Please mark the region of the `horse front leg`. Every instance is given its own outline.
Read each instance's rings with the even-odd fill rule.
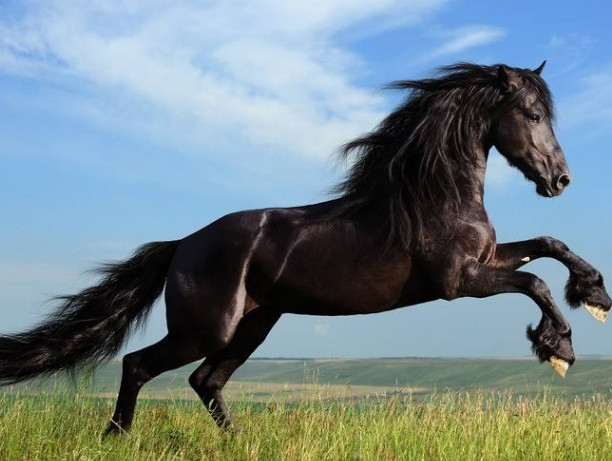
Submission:
[[[562,242],[551,237],[539,237],[534,239],[497,245],[495,258],[491,265],[501,268],[514,270],[533,260],[544,257],[549,257],[557,260],[566,266],[570,274],[565,291],[567,303],[574,309],[582,305],[598,321],[605,322],[609,311],[612,305],[612,300],[606,291],[602,274],[587,262],[573,252]]]
[[[564,377],[569,367],[575,360],[575,356],[572,346],[570,325],[556,305],[545,282],[531,273],[497,268],[483,265],[475,260],[469,260],[462,268],[459,274],[456,287],[453,297],[471,297],[482,298],[504,293],[521,293],[530,297],[538,306],[543,314],[538,326],[534,329],[529,325],[527,329],[527,337],[532,343],[532,350],[541,362],[548,361],[559,374]]]

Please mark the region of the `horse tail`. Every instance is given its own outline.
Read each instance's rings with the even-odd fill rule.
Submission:
[[[86,365],[96,366],[115,356],[129,335],[143,323],[155,301],[162,293],[169,264],[180,241],[147,243],[136,250],[132,257],[124,261],[104,265],[96,271],[101,277],[98,284],[73,295],[56,297],[61,303],[55,312],[39,325],[25,332],[0,337],[0,384],[16,383],[38,376],[46,376],[58,371],[77,372]]]

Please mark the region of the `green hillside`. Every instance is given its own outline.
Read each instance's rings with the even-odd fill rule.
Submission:
[[[576,394],[597,392],[609,393],[612,387],[612,360],[584,360],[577,362],[565,379],[559,378],[548,364],[540,364],[535,360],[528,359],[512,360],[488,359],[369,359],[367,360],[342,360],[282,362],[251,361],[238,371],[233,379],[248,381],[300,383],[306,379],[319,383],[383,386],[387,387],[400,386],[423,388],[431,390],[450,390],[454,391],[479,389],[499,391],[511,390],[522,393],[542,391],[545,387],[555,392]]]
[[[411,389],[418,394],[446,391],[470,391],[477,390],[503,392],[510,391],[518,395],[544,392],[571,397],[583,395],[587,397],[595,393],[612,396],[612,360],[602,359],[584,359],[577,362],[570,370],[566,379],[558,377],[548,364],[540,364],[534,359],[452,359],[393,358],[389,359],[329,360],[282,360],[264,359],[249,361],[236,372],[230,384],[230,388],[240,388],[248,392],[256,386],[260,393],[268,393],[272,397],[278,392],[279,386],[285,384],[284,389],[296,388],[301,385],[342,387],[349,390],[353,387],[373,387],[372,392]],[[166,373],[146,385],[145,390],[151,396],[164,392],[167,396],[196,397],[188,388],[187,379],[196,364]],[[94,391],[110,395],[116,392],[120,376],[120,363],[114,362],[102,368],[95,374]],[[36,383],[27,383],[28,388],[41,386]]]

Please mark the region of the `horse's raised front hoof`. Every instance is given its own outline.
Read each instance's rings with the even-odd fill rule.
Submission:
[[[603,277],[598,273],[592,277],[583,277],[579,278],[572,274],[569,279],[566,286],[566,300],[573,309],[582,306],[597,320],[601,322],[605,322],[607,318],[608,312],[612,306],[612,300],[606,291],[603,282]]]
[[[590,314],[598,321],[605,323],[607,319],[608,312],[601,307],[597,305],[588,303],[589,302],[583,302],[582,304],[589,314]]]
[[[555,356],[551,356],[553,357],[550,357],[549,362],[556,372],[563,378],[565,378],[568,370],[570,366],[569,362],[565,360]]]
[[[572,345],[571,338],[571,331],[561,334],[552,326],[552,322],[547,318],[543,318],[537,328],[533,329],[530,324],[527,328],[527,338],[532,342],[532,350],[541,362],[549,362],[552,367],[560,376],[565,377],[569,368],[575,361],[575,356]]]

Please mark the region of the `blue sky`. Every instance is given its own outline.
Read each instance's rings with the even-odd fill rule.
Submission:
[[[558,110],[557,134],[575,179],[564,195],[551,201],[536,196],[534,188],[496,154],[491,155],[485,199],[500,242],[546,235],[558,236],[612,280],[611,202],[612,74],[610,7],[606,2],[511,2],[440,0],[357,2],[347,0],[190,2],[184,1],[4,1],[0,6],[0,302],[1,331],[23,330],[53,308],[48,297],[81,289],[93,281],[83,272],[99,262],[126,257],[138,245],[148,241],[181,238],[224,214],[241,209],[298,205],[324,200],[330,185],[344,172],[333,160],[337,146],[373,127],[398,101],[399,95],[379,90],[387,81],[428,76],[437,66],[460,61],[533,67],[548,59],[544,75],[554,93]],[[537,306],[518,294],[479,300],[442,301],[382,314],[340,318],[284,316],[257,352],[257,356],[504,356],[529,355],[529,344],[524,337],[526,324],[540,320]],[[595,323],[584,311],[569,312],[562,295],[567,270],[548,259],[527,266],[546,280],[572,324],[577,355],[612,353],[612,326]],[[128,344],[129,350],[152,342],[164,335],[164,309],[159,304],[144,331]]]

